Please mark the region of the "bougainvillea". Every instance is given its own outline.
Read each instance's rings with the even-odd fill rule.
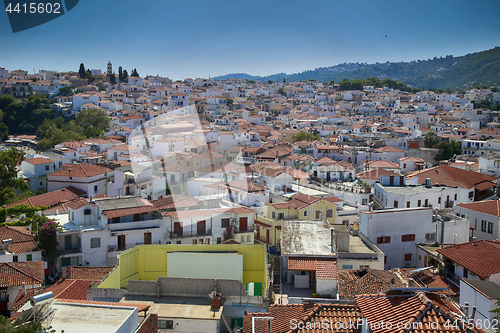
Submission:
[[[38,235],[39,247],[45,251],[46,260],[50,263],[53,264],[58,255],[58,251],[57,248],[58,244],[57,239],[57,232],[60,227],[58,223],[52,220],[48,220],[50,221],[44,223],[38,230]]]

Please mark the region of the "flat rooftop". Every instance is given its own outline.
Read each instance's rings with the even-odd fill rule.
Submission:
[[[331,233],[329,225],[325,222],[321,221],[307,221],[295,220],[293,221],[283,221],[282,228],[282,253],[290,255],[336,255],[335,250],[331,246]]]
[[[210,299],[209,299],[207,294],[207,298],[186,297],[156,297],[148,295],[127,295],[122,298],[121,302],[138,303],[145,303],[151,306],[148,311],[150,313],[158,314],[159,318],[176,318],[189,319],[220,320],[223,309],[223,305],[218,311],[211,311]],[[221,303],[225,303],[223,299]]]
[[[366,245],[363,241],[359,236],[355,236],[351,234],[350,236],[349,234],[349,253],[371,253],[376,254],[376,252]]]
[[[452,189],[452,187],[444,186],[432,186],[428,188],[424,185],[408,186],[386,186],[379,184],[380,187],[385,191],[389,193],[403,195],[410,195],[426,193],[437,193],[444,189]]]
[[[132,323],[137,326],[138,322],[136,308],[120,306],[117,302],[117,306],[108,306],[81,304],[62,303],[56,302],[51,306],[55,310],[55,316],[49,325],[58,332],[64,330],[64,332],[79,333],[99,332],[102,333],[115,333],[129,320],[131,316],[135,315],[136,317]]]
[[[302,186],[296,186],[298,185],[292,183],[292,190],[296,192],[301,192],[301,193],[313,196],[324,196],[333,195],[329,193],[317,190]],[[290,194],[286,194],[283,196],[289,197],[296,193],[291,193]]]

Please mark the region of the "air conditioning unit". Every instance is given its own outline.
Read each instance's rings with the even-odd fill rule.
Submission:
[[[111,235],[112,237],[117,235],[115,234],[117,233],[113,233],[112,231]]]

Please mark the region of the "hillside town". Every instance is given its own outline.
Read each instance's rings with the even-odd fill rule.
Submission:
[[[0,313],[16,325],[34,321],[63,332],[80,332],[280,332],[493,332],[498,328],[497,301],[500,297],[500,119],[500,92],[495,88],[467,88],[462,91],[405,91],[386,85],[364,85],[361,90],[342,90],[336,82],[264,82],[241,79],[187,78],[178,82],[162,76],[116,75],[114,65],[109,61],[103,70],[89,68],[88,73],[0,69],[0,97],[8,94],[21,101],[40,94],[50,99],[50,110],[64,119],[78,119],[79,113],[101,114],[109,124],[100,135],[75,138],[46,147],[35,133],[9,133],[2,143],[2,154],[16,149],[23,152],[22,160],[15,166],[15,175],[30,193],[4,204],[0,232]]]

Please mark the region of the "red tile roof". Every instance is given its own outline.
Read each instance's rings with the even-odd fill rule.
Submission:
[[[62,165],[60,170],[54,172],[49,174],[48,176],[51,177],[55,176],[60,177],[70,177],[68,176],[74,177],[87,178],[105,174],[109,169],[105,167],[100,166],[87,163],[81,163],[79,164],[66,164]]]
[[[500,272],[500,240],[488,241],[490,240],[477,240],[479,241],[459,244],[436,250],[439,253],[446,258],[460,265],[481,278],[485,279],[492,275]]]
[[[368,268],[356,270],[348,269],[341,269],[338,273],[339,277],[338,280],[338,290],[340,299],[354,299],[355,295],[378,293],[385,291],[393,287],[405,287],[406,285],[400,280],[396,274],[386,270],[379,270]]]
[[[0,229],[0,240],[12,239],[12,243],[8,246],[7,251],[15,254],[38,251],[38,243],[35,239],[35,235],[30,231],[28,227],[20,226],[2,226]]]
[[[37,165],[50,164],[54,162],[49,159],[40,157],[38,158],[36,158],[26,159],[25,162],[30,163],[34,165]]]
[[[105,215],[109,218],[121,217],[122,216],[133,215],[142,213],[153,212],[158,210],[156,207],[152,206],[144,206],[140,207],[135,207],[122,209],[108,210],[104,212],[104,216]]]
[[[30,261],[28,262],[18,262],[0,263],[0,287],[20,286],[24,283],[27,285],[42,284],[44,280],[44,261]]]
[[[76,198],[87,194],[83,191],[72,186],[68,186],[68,187],[25,199],[7,205],[7,208],[22,204],[26,204],[31,207],[38,206],[46,206],[51,207],[56,205]]]
[[[374,333],[410,332],[427,333],[462,332],[482,332],[477,330],[464,328],[459,321],[459,327],[455,329],[450,325],[445,325],[448,318],[452,324],[456,320],[455,313],[461,313],[459,305],[447,298],[441,295],[421,292],[408,292],[401,294],[391,292],[387,294],[359,295],[355,299],[366,321],[370,323],[385,323],[385,325],[372,325],[370,330]],[[405,328],[405,325],[412,325],[414,329]]]
[[[94,301],[83,299],[66,299],[60,298],[56,300],[59,302],[82,304],[102,305],[115,306],[131,307],[135,307],[138,308],[138,312],[145,311],[149,309],[151,305],[142,303],[118,302],[96,301]]]
[[[99,282],[110,273],[113,269],[113,267],[95,267],[73,266],[68,266],[68,275],[69,279],[82,280],[87,280]]]
[[[288,269],[290,270],[303,271],[316,271],[316,259],[314,258],[298,257],[288,257]]]
[[[383,146],[385,147],[381,147],[374,149],[377,152],[403,152],[404,154],[404,150],[396,147],[388,146]]]
[[[464,170],[443,164],[435,167],[414,172],[408,175],[407,180],[418,176],[418,183],[424,184],[426,178],[430,178],[433,185],[435,184],[444,185],[452,187],[471,188],[477,187],[480,183],[488,181],[497,181],[498,178],[481,173],[468,170]]]
[[[252,332],[252,317],[273,317],[271,324],[273,333],[290,333],[295,332],[306,333],[321,332],[325,333],[346,332],[350,333],[359,331],[350,329],[344,330],[335,330],[335,323],[344,323],[348,328],[350,323],[356,323],[358,319],[361,319],[361,314],[358,306],[354,304],[338,303],[330,304],[304,304],[282,305],[270,305],[268,313],[245,313],[243,320],[243,333],[248,333]],[[264,333],[269,333],[269,321],[265,320],[255,320],[255,332]],[[325,323],[333,323],[333,329],[320,329],[325,327],[320,324]],[[294,327],[292,323],[304,323],[303,328]]]
[[[456,205],[459,207],[475,211],[494,216],[500,217],[500,200],[485,200],[483,201],[470,203],[460,204]]]
[[[362,179],[370,179],[379,180],[381,175],[382,176],[401,176],[393,171],[380,168],[374,168],[376,169],[372,169],[356,174],[356,177]]]

